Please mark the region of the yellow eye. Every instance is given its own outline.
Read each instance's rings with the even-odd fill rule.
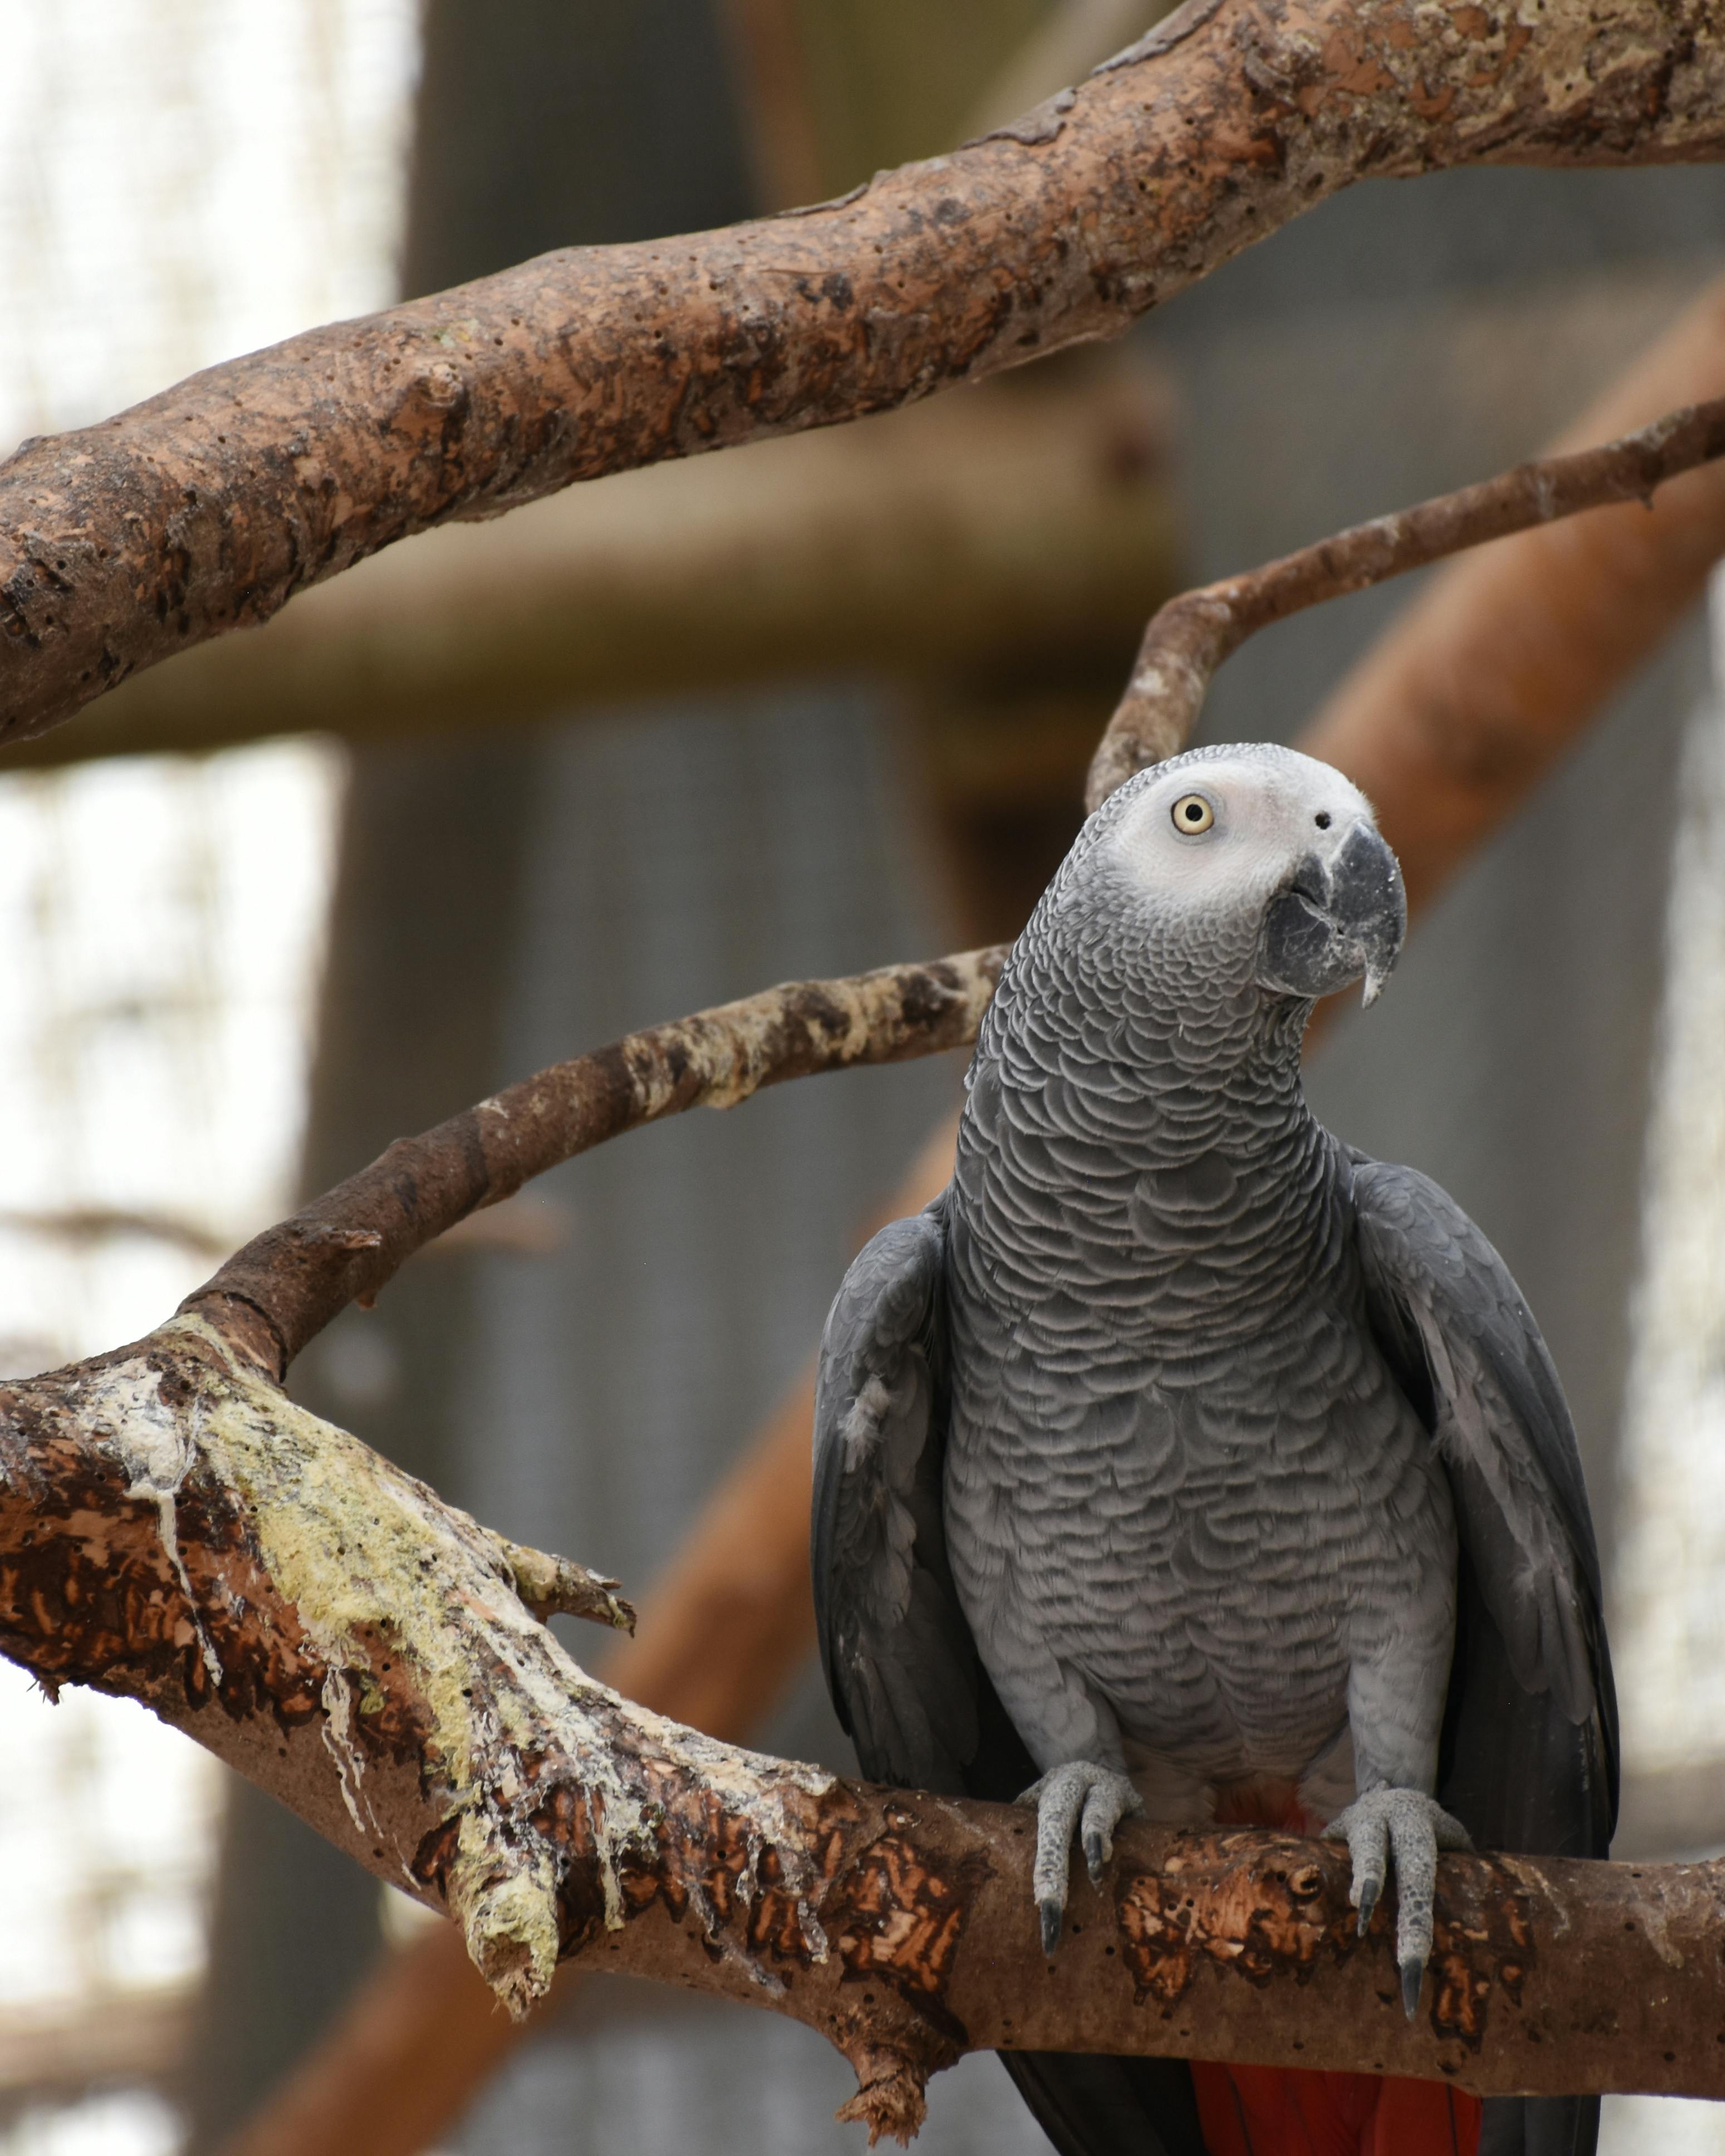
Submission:
[[[1214,812],[1209,802],[1202,794],[1189,793],[1179,798],[1173,804],[1171,814],[1175,828],[1184,834],[1195,834],[1209,830],[1214,823]]]

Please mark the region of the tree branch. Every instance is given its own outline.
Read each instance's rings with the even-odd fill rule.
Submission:
[[[1648,510],[1634,503],[1528,531],[1452,562],[1348,676],[1302,737],[1301,747],[1343,769],[1392,821],[1410,906],[1416,909],[1454,865],[1512,814],[1609,696],[1701,597],[1709,570],[1725,553],[1725,471],[1717,463],[1662,486]],[[1725,393],[1725,282],[1715,282],[1662,339],[1564,433],[1559,452],[1607,441],[1676,406]]]
[[[745,1744],[813,1655],[814,1621],[808,1539],[814,1367],[812,1357],[791,1391],[722,1477],[663,1573],[650,1584],[637,1632],[606,1656],[601,1675],[616,1691],[640,1705],[728,1742]],[[222,2156],[341,2156],[358,2146],[372,2156],[416,2156],[438,2144],[506,2055],[538,2025],[511,2023],[474,1974],[454,1926],[433,1926],[377,1965],[337,2020],[226,2144]],[[869,1229],[921,1209],[951,1177],[953,1127],[945,1119]],[[566,1966],[557,1988],[565,1996],[581,1975]]]
[[[37,735],[140,668],[233,627],[268,619],[291,595],[409,533],[454,518],[485,516],[600,474],[884,409],[1078,341],[1110,336],[1273,228],[1353,181],[1486,162],[1610,166],[1717,157],[1725,149],[1725,59],[1715,0],[1564,0],[1430,9],[1404,0],[1193,0],[1085,84],[957,152],[885,175],[838,203],[691,239],[556,254],[435,297],[320,330],[208,371],[100,426],[23,445],[0,471],[0,740]]]
[[[244,1246],[182,1305],[182,1314],[203,1314],[277,1380],[307,1342],[351,1301],[370,1302],[408,1258],[470,1214],[508,1198],[535,1175],[614,1136],[696,1106],[732,1107],[761,1087],[825,1070],[903,1060],[969,1044],[1006,957],[999,947],[834,980],[790,983],[626,1037],[593,1053],[547,1069],[414,1137],[398,1140],[368,1167]]]
[[[1105,1896],[1078,1887],[1053,1983],[1040,1976],[1029,1878],[1033,1837],[1023,1811],[866,1789],[720,1743],[627,1703],[585,1675],[516,1601],[495,1540],[364,1447],[292,1406],[199,1320],[178,1318],[138,1348],[1,1393],[0,1609],[7,1650],[45,1676],[131,1691],[279,1793],[368,1867],[451,1911],[480,1970],[515,2012],[542,1996],[560,1957],[768,2004],[825,2032],[859,2067],[857,2113],[878,2131],[914,2130],[925,2075],[972,2046],[1100,2049],[1442,2076],[1480,2092],[1635,2087],[1725,2096],[1725,1987],[1717,1955],[1719,1867],[1621,1867],[1503,1857],[1445,1860],[1430,2010],[1413,2025],[1401,2015],[1389,1912],[1357,1940],[1340,1847],[1260,1834],[1127,1833]]]
[[[1153,602],[1178,589],[1165,399],[1141,369],[1091,367],[999,382],[982,394],[934,400],[870,423],[759,444],[745,454],[670,463],[564,493],[497,523],[445,526],[360,563],[355,571],[306,592],[263,627],[203,644],[128,680],[69,726],[7,748],[12,769],[117,752],[194,749],[314,728],[354,740],[518,721],[587,705],[853,670],[923,676],[1036,669],[1052,675],[1096,653],[1117,671]]]
[[[1486,482],[1350,529],[1247,573],[1181,595],[1159,609],[1147,630],[1131,681],[1106,731],[1090,770],[1086,803],[1092,809],[1135,772],[1173,754],[1189,737],[1216,669],[1253,634],[1311,606],[1389,580],[1465,549],[1606,505],[1639,501],[1651,507],[1653,492],[1667,480],[1725,454],[1725,398],[1674,412],[1615,443],[1529,463]]]

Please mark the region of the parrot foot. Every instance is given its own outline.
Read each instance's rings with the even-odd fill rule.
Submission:
[[[1065,1905],[1070,1845],[1076,1829],[1092,1883],[1100,1886],[1103,1867],[1112,1858],[1114,1830],[1122,1816],[1142,1811],[1142,1799],[1127,1776],[1094,1763],[1074,1761],[1050,1770],[1014,1800],[1037,1811],[1037,1846],[1032,1876],[1045,1954],[1051,1956],[1057,1945]]]
[[[1358,1933],[1365,1933],[1393,1861],[1399,1901],[1396,1946],[1404,2010],[1410,2021],[1416,2015],[1422,1980],[1433,1947],[1433,1909],[1438,1851],[1470,1849],[1472,1845],[1466,1829],[1426,1794],[1414,1789],[1381,1787],[1367,1792],[1336,1817],[1326,1830],[1326,1838],[1347,1840],[1353,1864],[1350,1901],[1358,1912]]]

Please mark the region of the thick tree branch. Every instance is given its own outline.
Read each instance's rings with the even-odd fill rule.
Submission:
[[[1717,0],[1548,0],[1430,8],[1409,0],[1193,0],[1082,87],[957,153],[881,176],[851,199],[691,239],[557,254],[451,292],[308,334],[206,372],[102,425],[23,446],[0,472],[0,739],[39,734],[135,670],[228,629],[268,619],[292,595],[410,532],[454,518],[488,516],[602,473],[881,410],[1082,339],[1102,337],[1350,182],[1484,162],[1606,166],[1717,157],[1725,149],[1725,49]]]
[[[1216,669],[1253,634],[1311,606],[1389,580],[1466,549],[1610,504],[1639,501],[1651,506],[1653,491],[1668,480],[1725,454],[1725,398],[1674,412],[1619,441],[1527,464],[1483,483],[1353,528],[1244,575],[1183,594],[1160,608],[1147,629],[1132,677],[1098,747],[1089,776],[1086,800],[1092,809],[1133,773],[1174,752],[1190,734]]]
[[[730,1743],[747,1743],[814,1653],[814,1620],[808,1538],[814,1369],[812,1358],[794,1387],[723,1477],[643,1604],[639,1630],[607,1655],[600,1675],[628,1699]],[[414,2156],[439,2144],[506,2056],[539,2022],[511,2023],[473,1971],[454,1926],[431,1927],[374,1969],[334,2025],[231,2139],[223,2156],[346,2156],[357,2146],[372,2156]],[[922,1209],[950,1178],[953,1127],[944,1121],[872,1225]],[[558,1991],[581,1982],[578,1970],[564,1969]]]
[[[516,2012],[543,1994],[559,1958],[706,1988],[788,2013],[829,2035],[859,2067],[858,2112],[877,2131],[914,2130],[926,2075],[970,2046],[1107,2049],[1444,2076],[1480,2092],[1646,2088],[1725,2096],[1725,1984],[1717,1953],[1719,1867],[1652,1868],[1501,1858],[1446,1860],[1440,1897],[1436,1984],[1417,2024],[1401,2015],[1388,1912],[1358,1940],[1340,1848],[1258,1834],[1128,1833],[1103,1896],[1079,1887],[1052,1981],[1038,1972],[1029,1874],[1033,1836],[1023,1811],[872,1789],[739,1751],[629,1705],[584,1675],[516,1600],[494,1539],[351,1439],[295,1409],[198,1319],[178,1318],[138,1348],[1,1393],[0,1613],[7,1650],[44,1676],[129,1691],[275,1789],[372,1870],[450,1909],[481,1972]]]
[[[205,643],[129,679],[80,721],[5,750],[7,768],[145,750],[199,748],[313,728],[355,739],[511,723],[585,706],[855,670],[900,675],[1060,674],[1095,654],[1117,670],[1154,600],[1178,590],[1174,505],[1166,477],[1167,401],[1140,368],[1091,366],[1020,375],[977,395],[934,400],[870,423],[761,443],[737,455],[673,462],[567,491],[499,522],[444,526],[302,594],[264,626]]]

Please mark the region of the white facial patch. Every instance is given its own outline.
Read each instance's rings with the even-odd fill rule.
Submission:
[[[1281,888],[1294,865],[1311,852],[1330,856],[1358,824],[1373,820],[1364,796],[1339,772],[1299,752],[1245,745],[1158,767],[1132,784],[1131,799],[1101,844],[1142,887],[1165,900],[1209,911],[1233,904],[1255,905]]]

